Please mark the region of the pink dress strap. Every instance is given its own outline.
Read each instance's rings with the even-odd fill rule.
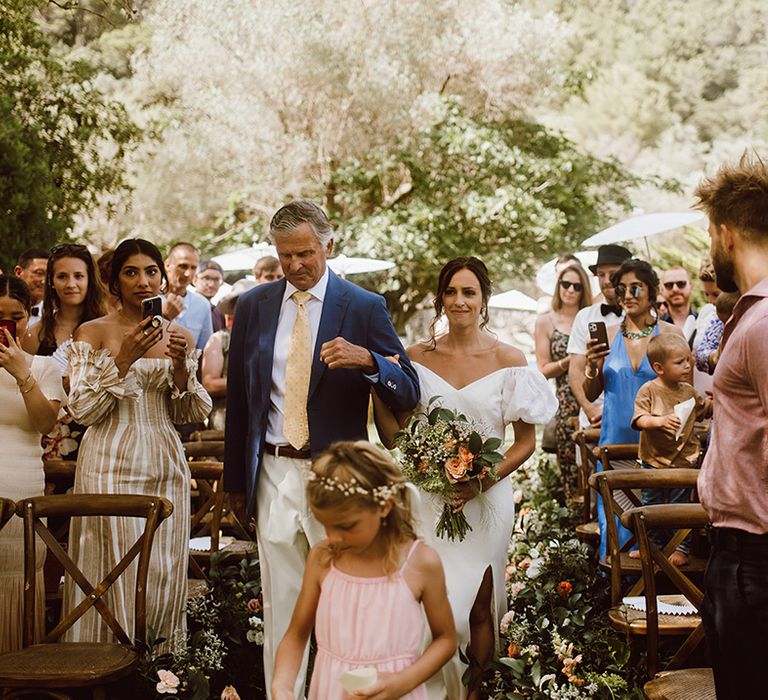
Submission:
[[[421,542],[421,539],[416,539],[412,544],[398,572],[398,575],[402,576],[411,557],[413,553]]]

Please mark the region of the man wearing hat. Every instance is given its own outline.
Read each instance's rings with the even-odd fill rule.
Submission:
[[[620,245],[608,244],[598,248],[598,256],[595,264],[589,266],[590,271],[598,278],[604,302],[591,305],[580,310],[574,319],[567,349],[570,356],[569,371],[569,382],[574,396],[581,407],[580,422],[582,426],[600,427],[602,414],[602,398],[594,402],[588,401],[583,391],[584,373],[586,365],[586,344],[589,337],[588,323],[598,321],[604,322],[607,328],[620,324],[623,314],[622,308],[618,306],[611,277],[624,261],[632,257],[630,251]]]
[[[216,308],[222,314],[225,321],[225,327],[213,333],[206,344],[202,358],[201,369],[203,385],[210,395],[213,401],[213,408],[209,418],[208,425],[209,429],[218,430],[224,430],[226,410],[227,376],[230,334],[234,319],[236,303],[241,294],[256,286],[257,282],[243,278],[235,282],[228,294],[222,298]]]

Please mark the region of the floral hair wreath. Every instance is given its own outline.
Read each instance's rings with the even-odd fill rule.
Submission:
[[[357,495],[370,497],[375,503],[381,507],[386,506],[387,502],[395,496],[400,490],[406,486],[405,483],[392,483],[370,488],[363,487],[353,476],[348,481],[343,481],[337,477],[333,476],[321,476],[310,470],[307,476],[308,482],[316,482],[326,491],[336,491],[341,493],[345,496],[350,496]]]

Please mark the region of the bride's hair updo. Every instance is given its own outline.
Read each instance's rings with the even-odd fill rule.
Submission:
[[[436,294],[433,303],[435,311],[435,316],[430,326],[430,333],[431,341],[434,347],[436,325],[443,312],[443,297],[454,275],[461,270],[466,269],[473,273],[479,282],[482,296],[481,322],[479,328],[483,328],[489,323],[488,308],[488,302],[492,293],[492,285],[486,265],[479,259],[473,256],[459,257],[451,260],[444,265],[440,272]]]

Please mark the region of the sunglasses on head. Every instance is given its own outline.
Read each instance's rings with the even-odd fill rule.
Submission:
[[[560,284],[561,288],[567,290],[572,287],[576,292],[580,292],[584,289],[582,283],[576,282],[572,282],[565,280],[560,280]]]
[[[671,290],[675,287],[681,289],[685,289],[688,285],[688,280],[679,280],[677,281],[664,282],[663,284],[666,290]]]
[[[615,292],[619,298],[623,298],[626,296],[626,292],[629,290],[631,297],[638,298],[642,294],[643,286],[641,283],[633,283],[628,286],[623,284],[620,284],[615,287]]]

